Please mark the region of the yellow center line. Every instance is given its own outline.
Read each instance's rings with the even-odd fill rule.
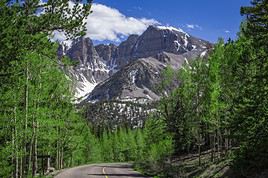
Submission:
[[[104,176],[105,174],[105,178],[108,178],[108,176],[107,176],[105,171],[105,167],[103,167],[103,171],[102,169]]]

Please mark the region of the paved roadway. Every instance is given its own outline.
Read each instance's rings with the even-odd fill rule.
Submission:
[[[98,164],[82,166],[67,169],[55,176],[55,178],[149,178],[145,176],[144,176],[137,172],[132,169],[132,165],[127,163],[110,163],[108,164]]]

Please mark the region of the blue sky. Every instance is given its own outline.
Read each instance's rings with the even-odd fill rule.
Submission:
[[[187,32],[195,36],[208,40],[212,42],[216,42],[219,37],[236,39],[236,34],[239,30],[239,25],[243,18],[240,15],[240,6],[250,5],[250,0],[94,0],[93,2],[97,4],[101,4],[118,11],[127,18],[132,17],[136,19],[151,19],[155,20],[159,22],[163,25],[167,25],[181,28]],[[119,38],[123,38],[123,34]]]

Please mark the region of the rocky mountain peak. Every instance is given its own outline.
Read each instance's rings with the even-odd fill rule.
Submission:
[[[74,82],[76,87],[75,90],[75,94],[76,98],[80,98],[83,97],[94,89],[95,86],[100,82],[108,78],[109,76],[109,70],[107,66],[105,61],[100,56],[96,50],[93,43],[91,39],[89,38],[82,37],[72,42],[71,48],[67,50],[66,55],[75,61],[78,61],[78,65],[75,66],[69,70],[69,76]]]
[[[124,41],[117,46],[113,44],[106,45],[102,44],[94,46],[92,41],[88,38],[80,38],[72,43],[71,47],[65,52],[70,58],[80,63],[70,72],[77,83],[78,93],[77,97],[83,97],[86,101],[97,100],[106,100],[122,98],[143,98],[151,100],[155,100],[159,99],[158,92],[154,90],[154,86],[160,81],[160,73],[168,64],[176,69],[180,68],[186,61],[199,57],[205,56],[212,46],[212,44],[204,40],[192,36],[180,29],[172,27],[158,26],[149,26],[143,34],[139,35],[131,35]]]
[[[154,56],[158,54],[163,52],[167,52],[177,54],[181,54],[194,50],[198,48],[207,48],[208,46],[207,47],[208,42],[196,38],[192,36],[191,36],[185,32],[183,30],[172,27],[156,26],[149,26],[148,28],[138,39],[133,50],[133,56],[136,58]]]
[[[74,41],[73,40],[72,46],[67,52],[66,54],[72,59],[74,60],[78,60],[80,65],[85,65],[91,67],[89,68],[94,68],[94,66],[98,66],[99,58],[100,58],[97,52],[94,47],[92,40],[90,38],[86,38],[82,37],[78,39]]]
[[[100,44],[96,46],[95,47],[95,48],[98,54],[102,59],[103,60],[107,62],[113,61],[111,60],[115,58],[118,56],[118,52],[117,48],[119,48],[114,44],[110,44],[108,45],[104,44]]]

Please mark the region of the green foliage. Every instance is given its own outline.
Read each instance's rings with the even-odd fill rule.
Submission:
[[[247,16],[246,26],[245,27],[247,28],[242,28],[242,32],[249,38],[254,38],[254,46],[260,48],[267,46],[267,40],[268,36],[267,32],[268,28],[268,21],[267,12],[268,14],[267,0],[252,0],[252,2],[251,2],[253,6],[241,7],[241,14]]]
[[[105,132],[100,140],[102,146],[101,148],[103,157],[103,161],[108,162],[121,162],[136,161],[134,160],[140,159],[139,156],[143,150],[138,150],[138,148],[140,148],[144,147],[143,143],[144,135],[143,135],[141,130],[139,129],[134,130],[121,128],[115,131],[109,133]]]
[[[1,105],[0,112],[0,150],[1,154],[0,169],[0,177],[16,177],[35,176],[42,166],[39,156],[46,155],[50,156],[50,165],[58,169],[69,166],[86,162],[86,160],[77,161],[79,157],[83,158],[83,138],[80,133],[83,131],[81,125],[87,126],[81,118],[77,110],[73,105],[72,101],[71,84],[66,78],[63,69],[66,65],[65,62],[59,61],[57,53],[58,44],[50,42],[49,38],[55,30],[64,31],[69,38],[74,38],[79,36],[85,29],[84,19],[90,12],[90,4],[81,5],[75,4],[71,10],[69,7],[69,1],[62,0],[56,1],[51,1],[41,4],[39,0],[29,0],[22,2],[22,5],[18,3],[22,1],[10,1],[6,0],[0,2],[0,84],[0,101]],[[37,14],[42,11],[46,13]]]
[[[160,100],[156,113],[147,120],[143,129],[132,129],[119,127],[115,129],[108,124],[104,126],[92,126],[82,119],[78,109],[74,107],[72,99],[71,84],[66,78],[64,73],[65,67],[73,64],[65,57],[59,60],[57,54],[58,45],[49,41],[48,37],[56,30],[65,32],[68,38],[75,38],[81,36],[85,30],[84,18],[90,13],[90,4],[81,5],[75,4],[73,9],[69,9],[69,0],[49,1],[40,5],[38,0],[29,0],[23,5],[6,0],[0,2],[0,100],[1,104],[0,113],[0,177],[16,177],[35,176],[41,169],[39,155],[50,155],[50,165],[58,169],[93,162],[118,162],[133,161],[154,173],[161,175],[165,170],[166,163],[169,157],[173,155],[184,156],[191,153],[198,153],[198,165],[201,166],[201,151],[210,151],[212,162],[218,159],[232,147],[239,147],[234,156],[233,166],[237,168],[239,175],[246,176],[267,169],[268,161],[267,151],[268,141],[268,63],[267,0],[254,0],[251,7],[243,7],[240,12],[248,17],[241,27],[241,31],[236,41],[229,40],[226,44],[220,39],[207,59],[197,59],[189,64],[185,64],[181,70],[175,72],[171,67],[167,67],[162,76],[163,80],[158,88],[164,97]],[[46,12],[37,15],[42,9]],[[94,114],[100,111],[93,108]],[[100,119],[104,115],[99,113]]]
[[[168,97],[164,97],[160,102],[159,110],[166,123],[168,132],[172,133],[174,139],[176,154],[181,155],[192,152],[198,152],[200,158],[200,151],[211,150],[211,161],[220,159],[219,153],[225,152],[232,147],[238,146],[239,148],[235,155],[233,166],[237,168],[239,174],[244,176],[258,172],[267,169],[267,147],[268,143],[267,100],[267,85],[268,58],[267,47],[267,29],[265,32],[266,16],[259,11],[266,12],[267,1],[254,1],[253,7],[242,8],[242,13],[248,15],[247,22],[242,24],[242,30],[238,40],[234,41],[229,40],[226,44],[221,40],[217,43],[207,59],[197,59],[189,64],[186,64],[179,72],[167,70],[166,75],[165,88],[173,88]],[[174,88],[173,81],[179,81],[179,86]]]
[[[148,174],[155,175],[165,172],[165,167],[166,161],[168,161],[170,156],[173,154],[174,150],[172,135],[167,132],[167,128],[165,123],[163,119],[158,117],[159,116],[151,116],[146,122],[143,130],[144,136],[143,147],[139,149],[143,152],[141,157],[139,153],[135,161],[136,165],[136,167],[139,169],[144,172]]]
[[[173,150],[173,143],[171,135],[169,135],[166,131],[166,129],[165,122],[161,119],[156,118],[152,117],[154,118],[149,118],[146,122],[144,130],[145,134],[145,154],[149,157],[145,158],[148,161],[153,161],[151,162],[156,163],[159,161],[163,162],[162,161],[172,154]]]

